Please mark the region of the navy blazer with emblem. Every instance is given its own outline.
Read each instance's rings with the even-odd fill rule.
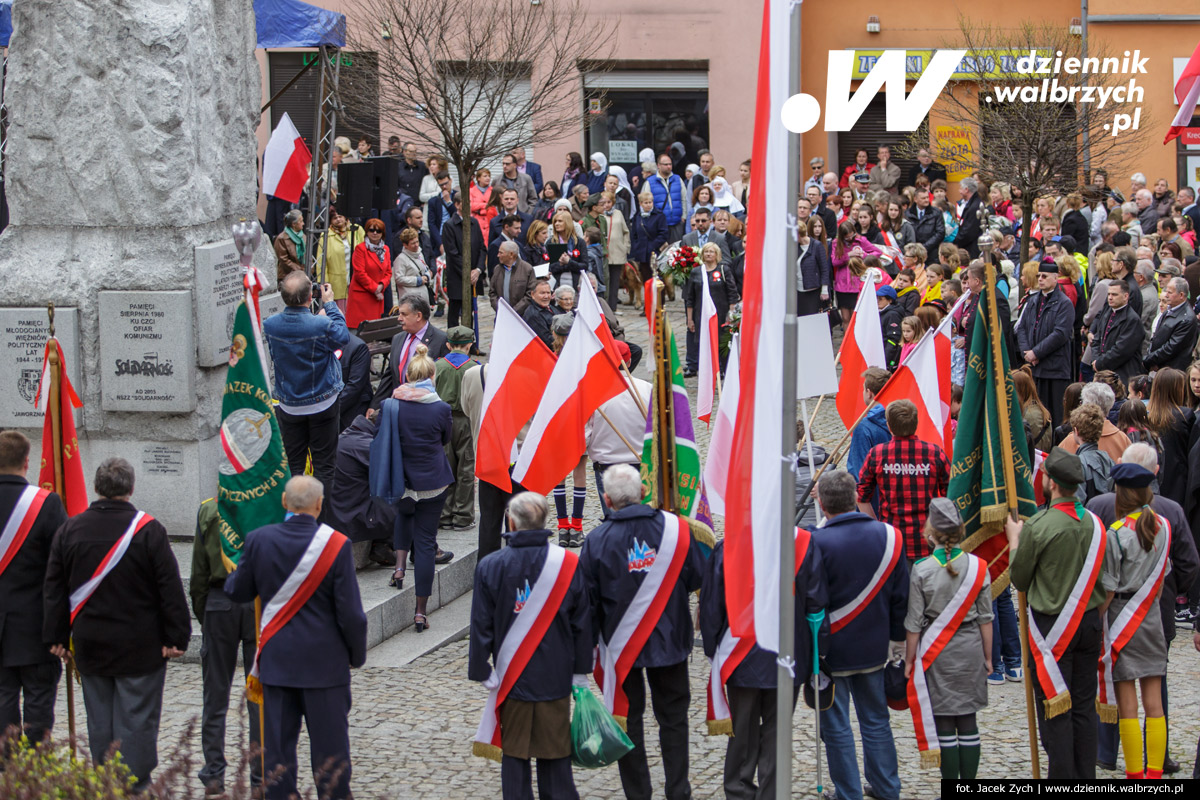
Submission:
[[[587,536],[581,554],[581,567],[584,571],[593,613],[593,636],[610,640],[622,617],[648,573],[643,567],[645,554],[652,548],[657,555],[664,534],[660,511],[639,503],[618,510]],[[700,589],[703,579],[703,555],[693,539],[677,580],[659,620],[633,665],[634,668],[671,666],[688,659],[694,643],[692,620],[688,603],[688,593]],[[685,523],[680,536],[692,537]]]
[[[481,682],[488,679],[505,636],[516,621],[530,590],[536,583],[547,558],[550,530],[528,530],[503,534],[509,545],[492,553],[479,562],[475,575],[472,603],[468,667],[468,679]],[[561,699],[570,693],[573,674],[587,674],[592,670],[593,642],[590,626],[590,607],[581,570],[578,566],[560,607],[527,665],[514,685],[509,696],[527,702],[542,702]]]
[[[299,688],[327,688],[350,684],[350,668],[362,666],[366,658],[367,623],[356,578],[351,546],[348,541],[343,544],[332,565],[310,598],[264,647],[259,663],[261,680],[266,685]],[[317,520],[306,514],[297,514],[283,522],[258,528],[247,535],[239,566],[226,580],[225,591],[235,602],[250,602],[260,595],[265,605],[275,596],[301,559],[318,528]]]

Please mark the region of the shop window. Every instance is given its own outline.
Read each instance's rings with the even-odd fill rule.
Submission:
[[[584,97],[585,108],[590,124],[586,125],[584,162],[586,166],[590,154],[599,151],[608,157],[610,165],[620,165],[628,171],[638,163],[638,152],[647,147],[652,148],[656,155],[668,150],[676,141],[683,146],[684,155],[675,159],[679,174],[687,163],[699,163],[698,151],[709,147],[708,94],[706,90],[674,92],[660,91],[615,91],[610,89],[603,93],[593,92]]]

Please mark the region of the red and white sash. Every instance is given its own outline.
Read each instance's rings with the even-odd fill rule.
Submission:
[[[333,565],[343,545],[348,541],[346,537],[329,526],[321,523],[300,560],[276,593],[263,607],[261,617],[261,631],[248,683],[254,684],[259,681],[259,661],[264,647],[295,615],[312,596]]]
[[[850,602],[830,612],[829,616],[831,633],[835,634],[855,619],[871,602],[889,578],[897,564],[903,551],[903,543],[901,535],[893,526],[884,523],[887,532],[884,554],[871,579],[858,595]]]
[[[883,231],[881,234],[883,240],[883,244],[880,248],[882,252],[888,256],[898,268],[903,268],[903,254],[902,249],[895,235],[890,232]]]
[[[1118,719],[1112,669],[1121,651],[1137,631],[1147,614],[1154,606],[1165,577],[1171,542],[1171,525],[1162,515],[1156,515],[1159,523],[1159,535],[1166,534],[1165,544],[1155,565],[1151,580],[1145,581],[1116,617],[1110,627],[1107,622],[1107,614],[1104,615],[1104,642],[1098,665],[1098,691],[1097,706],[1102,721],[1116,723]],[[1139,511],[1112,525],[1115,530],[1127,525],[1140,515]]]
[[[50,491],[31,485],[26,487],[18,498],[6,524],[0,534],[0,575],[2,575],[23,544],[39,514]]]
[[[710,676],[707,688],[707,730],[709,735],[727,734],[732,735],[731,711],[729,707],[726,692],[726,682],[755,645],[755,641],[748,637],[735,637],[727,626],[711,662]],[[796,551],[794,565],[798,573],[808,552],[811,535],[806,529],[797,528],[795,533]]]
[[[70,620],[72,624],[80,611],[107,575],[116,567],[127,551],[133,536],[155,518],[142,511],[138,511],[123,534],[113,545],[98,566],[91,578],[70,594]]]
[[[976,600],[983,587],[988,571],[982,559],[971,554],[966,554],[967,565],[963,580],[946,606],[922,634],[919,649],[907,690],[922,766],[936,766],[940,761],[940,750],[925,673],[957,632],[964,617]]]
[[[687,527],[678,515],[661,512],[663,534],[653,562],[633,599],[613,632],[611,641],[606,642],[601,635],[595,677],[602,690],[604,705],[622,725],[628,713],[628,700],[622,688],[623,683],[650,635],[656,626],[675,587],[690,546],[691,537]]]
[[[1093,525],[1093,533],[1084,564],[1071,591],[1066,604],[1058,616],[1049,634],[1043,636],[1034,620],[1032,607],[1027,607],[1029,637],[1031,641],[1030,651],[1034,664],[1038,681],[1045,695],[1045,713],[1047,718],[1051,718],[1070,709],[1070,695],[1057,663],[1073,637],[1084,613],[1102,566],[1106,539],[1105,526],[1095,514],[1085,510]]]
[[[578,554],[549,543],[545,562],[535,582],[524,599],[518,598],[520,606],[495,658],[495,676],[498,682],[495,688],[490,689],[486,705],[473,742],[473,754],[499,761],[502,756],[502,747],[499,709],[541,642],[547,630],[560,608],[578,565]]]

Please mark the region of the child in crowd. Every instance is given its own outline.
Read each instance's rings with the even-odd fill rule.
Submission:
[[[905,363],[909,355],[926,333],[927,327],[920,317],[913,315],[903,317],[901,324],[901,343],[900,364]]]

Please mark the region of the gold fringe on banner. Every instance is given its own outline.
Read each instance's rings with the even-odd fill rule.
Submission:
[[[477,741],[473,741],[472,746],[472,755],[484,758],[498,762],[502,761],[503,752],[501,748],[489,743]]]
[[[613,719],[619,726],[623,731],[628,732],[627,725],[627,717],[621,716],[613,715]]]
[[[920,752],[920,766],[924,769],[929,769],[940,768],[941,762],[941,754],[940,749],[936,750],[932,749]]]
[[[263,687],[260,680],[256,677],[252,675],[247,677],[245,695],[248,700],[256,704],[262,704],[263,700]]]
[[[1118,724],[1119,718],[1117,706],[1112,704],[1103,704],[1097,699],[1096,704],[1096,708],[1101,723],[1112,724]]]
[[[985,506],[980,509],[980,516],[981,522],[985,525],[998,523],[1002,526],[1009,513],[1008,505],[1002,504],[996,504],[994,505]]]
[[[709,720],[706,722],[707,726],[707,733],[709,736],[724,735],[732,736],[733,734],[731,719],[722,719],[718,720]]]
[[[1062,714],[1070,710],[1072,701],[1069,691],[1063,691],[1054,698],[1044,700],[1045,718],[1050,719]]]

